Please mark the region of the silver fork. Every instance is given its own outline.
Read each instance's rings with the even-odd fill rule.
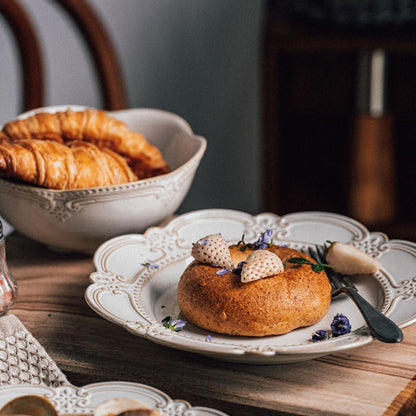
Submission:
[[[361,312],[364,318],[368,328],[373,337],[383,342],[392,343],[402,342],[403,338],[403,334],[400,328],[391,320],[383,314],[360,295],[356,286],[350,280],[347,276],[336,273],[331,267],[325,267],[325,271],[329,279],[332,289],[331,296],[335,297],[343,293],[349,296],[354,302]],[[321,264],[326,264],[326,248],[318,245],[308,248],[308,254],[316,261]]]

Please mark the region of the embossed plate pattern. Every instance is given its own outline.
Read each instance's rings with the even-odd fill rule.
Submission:
[[[138,400],[152,409],[155,409],[163,415],[170,416],[183,416],[187,415],[198,416],[227,416],[227,414],[217,410],[204,407],[192,407],[188,402],[180,400],[173,400],[161,391],[146,385],[128,382],[105,382],[88,385],[80,388],[71,385],[54,388],[40,385],[33,385],[25,384],[5,386],[1,388],[0,403],[0,408],[12,399],[26,395],[38,395],[47,398],[55,407],[59,414],[69,414],[73,415],[78,414],[92,414],[96,406],[105,401],[114,398],[129,398]]]
[[[143,234],[131,234],[114,238],[101,245],[94,255],[95,272],[90,275],[92,284],[86,289],[85,298],[91,308],[110,321],[137,335],[163,345],[228,361],[261,364],[271,364],[302,361],[367,344],[374,339],[366,330],[365,323],[355,305],[347,298],[339,298],[332,301],[328,314],[317,324],[310,327],[297,329],[288,334],[261,338],[249,337],[234,337],[209,333],[189,323],[179,332],[174,332],[164,327],[161,322],[164,317],[170,316],[174,319],[182,318],[176,299],[177,282],[190,259],[190,251],[193,242],[206,235],[220,232],[228,242],[237,242],[245,234],[245,241],[255,241],[260,233],[270,228],[274,230],[274,244],[286,244],[294,249],[304,249],[313,244],[321,244],[327,240],[347,242],[351,243],[378,259],[383,267],[375,276],[355,277],[355,282],[363,296],[402,327],[412,324],[416,319],[416,244],[408,241],[390,240],[382,233],[371,233],[360,223],[350,218],[336,214],[321,212],[303,212],[280,216],[268,212],[255,216],[235,210],[210,209],[191,212],[177,217],[163,227],[152,227]],[[344,313],[350,319],[353,331],[349,334],[322,342],[311,343],[311,334],[318,329],[328,329],[335,313]],[[160,268],[151,270],[143,264],[156,263]]]

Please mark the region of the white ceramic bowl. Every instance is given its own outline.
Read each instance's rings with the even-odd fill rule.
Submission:
[[[140,233],[150,226],[157,225],[175,212],[187,194],[206,148],[206,141],[203,137],[195,135],[186,121],[172,113],[151,109],[130,109],[108,113],[123,121],[133,130],[143,133],[148,141],[159,148],[172,169],[170,173],[126,184],[64,191],[52,190],[15,183],[0,178],[0,215],[15,229],[30,238],[56,249],[80,252],[92,252],[103,242],[114,236],[131,233]],[[52,113],[70,108],[76,110],[86,108],[81,106],[55,106],[41,108],[21,115],[19,118],[24,118],[36,111],[47,111]]]

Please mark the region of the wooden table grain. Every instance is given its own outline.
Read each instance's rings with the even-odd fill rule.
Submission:
[[[193,406],[207,406],[223,411],[233,416],[314,415],[383,416],[416,415],[416,324],[404,329],[404,341],[400,344],[386,344],[376,341],[359,348],[301,363],[273,365],[256,365],[227,363],[158,345],[134,335],[102,318],[89,308],[84,299],[84,293],[89,283],[89,274],[94,271],[91,256],[55,252],[14,232],[6,238],[7,262],[19,285],[18,299],[13,312],[46,350],[72,384],[79,386],[102,381],[129,381],[146,384],[162,390],[174,399],[188,400]]]

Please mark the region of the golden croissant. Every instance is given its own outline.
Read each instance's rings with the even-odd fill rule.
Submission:
[[[109,185],[120,184],[137,180],[136,176],[127,164],[125,159],[109,149],[100,149],[94,144],[82,141],[73,141],[66,145],[55,141],[48,140],[24,139],[11,142],[4,135],[0,135],[0,176],[47,188],[64,190]]]
[[[139,179],[146,178],[169,172],[169,167],[158,148],[149,143],[142,134],[130,131],[127,125],[121,121],[109,116],[105,111],[93,109],[88,109],[81,111],[70,110],[53,113],[40,112],[26,118],[10,121],[3,126],[3,133],[12,141],[26,139],[53,140],[62,143],[67,143],[75,140],[90,142],[101,148],[108,148],[124,157],[131,168]]]

